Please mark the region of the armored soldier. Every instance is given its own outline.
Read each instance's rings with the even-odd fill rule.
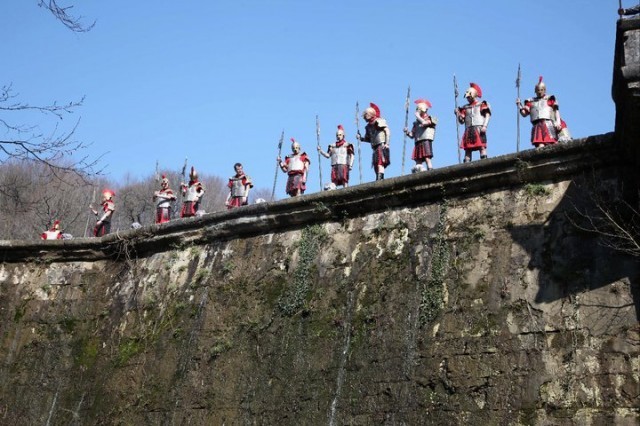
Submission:
[[[380,180],[384,179],[385,168],[390,165],[390,152],[389,148],[390,138],[390,130],[385,119],[380,116],[380,108],[375,104],[370,102],[370,107],[366,108],[363,114],[363,118],[367,123],[365,127],[365,133],[364,138],[359,132],[356,136],[358,140],[370,143],[373,149],[372,160],[372,166],[376,172],[376,180]]]
[[[308,156],[305,152],[301,152],[301,148],[298,142],[296,142],[294,138],[291,138],[292,144],[292,155],[286,156],[284,162],[279,155],[277,161],[282,171],[288,174],[288,178],[286,186],[286,192],[292,197],[302,195],[306,189],[306,183],[310,160]]]
[[[115,209],[115,205],[113,199],[115,192],[106,188],[102,193],[102,214],[96,222],[94,229],[94,237],[100,237],[110,233],[111,222]],[[89,206],[94,215],[98,218],[99,212],[90,204]]]
[[[327,152],[322,151],[320,145],[317,146],[317,150],[323,157],[331,159],[331,181],[336,187],[341,184],[344,188],[348,187],[349,177],[349,172],[352,168],[354,159],[354,148],[352,144],[347,142],[344,138],[345,135],[343,125],[339,125],[336,134],[336,142],[328,146]]]
[[[487,158],[487,139],[486,132],[489,121],[491,117],[491,112],[489,103],[485,101],[481,101],[477,100],[482,97],[482,90],[476,83],[471,83],[465,94],[468,104],[453,110],[460,124],[465,124],[465,129],[460,146],[465,152],[464,162],[470,162],[472,158],[472,151],[480,150],[480,158],[483,159]]]
[[[547,145],[557,144],[558,140],[558,134],[562,129],[562,121],[560,116],[559,107],[555,97],[546,95],[546,86],[541,75],[535,89],[536,97],[525,100],[524,106],[519,98],[516,101],[520,114],[524,117],[529,116],[532,124],[531,138],[531,142],[537,149]]]
[[[228,209],[230,209],[248,204],[248,199],[250,190],[253,186],[251,178],[244,173],[242,163],[235,163],[234,167],[236,174],[229,178],[228,186],[230,190],[225,203]]]
[[[42,233],[41,235],[41,239],[44,240],[52,240],[63,239],[62,230],[61,232],[60,225],[60,221],[58,220],[54,220],[53,224],[49,230]]]
[[[181,216],[182,218],[195,216],[197,211],[198,211],[201,199],[205,192],[204,185],[199,181],[197,172],[192,165],[189,176],[190,180],[188,184],[181,183],[181,190],[183,198],[183,204],[181,212]]]
[[[156,204],[156,214],[155,223],[158,224],[169,222],[171,219],[171,203],[176,200],[176,196],[170,187],[168,178],[164,175],[162,175],[161,186],[160,190],[154,192],[153,200]]]
[[[432,145],[435,135],[435,128],[438,120],[428,114],[428,108],[431,108],[431,103],[425,99],[419,99],[414,102],[417,104],[415,115],[416,119],[413,124],[411,131],[407,128],[404,129],[405,134],[409,137],[415,140],[415,144],[412,154],[412,158],[416,163],[412,171],[419,172],[424,170],[423,165],[426,161],[427,170],[432,170],[432,165],[431,160],[433,157]]]

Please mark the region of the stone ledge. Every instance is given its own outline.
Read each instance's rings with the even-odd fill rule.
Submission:
[[[537,150],[529,150],[465,164],[461,164],[354,186],[344,189],[314,193],[300,197],[252,205],[228,211],[214,212],[195,219],[176,220],[166,224],[146,226],[140,229],[114,233],[101,238],[84,238],[62,241],[0,241],[0,259],[4,262],[40,261],[45,262],[85,261],[132,256],[144,256],[187,244],[202,244],[217,240],[270,233],[297,228],[310,224],[356,217],[389,209],[443,201],[445,198],[473,196],[484,192],[520,186],[529,183],[561,181],[592,168],[620,167],[627,165],[612,132]]]

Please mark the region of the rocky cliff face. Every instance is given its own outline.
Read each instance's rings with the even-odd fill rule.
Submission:
[[[0,247],[0,418],[4,424],[443,424],[636,424],[640,413],[639,259],[618,252],[620,240],[603,238],[607,223],[597,220],[603,209],[624,205],[626,164],[611,134],[536,152],[527,152],[336,191],[210,215],[198,221],[187,221],[94,240],[32,243],[4,242]]]

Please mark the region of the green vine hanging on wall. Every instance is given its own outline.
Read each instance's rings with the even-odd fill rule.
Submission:
[[[283,315],[288,316],[292,316],[305,306],[311,285],[312,274],[315,270],[314,261],[321,245],[327,239],[327,233],[321,225],[313,225],[303,229],[300,241],[298,243],[298,248],[299,258],[297,267],[293,274],[293,278],[290,285],[281,296],[278,302],[278,308]]]
[[[446,203],[441,206],[436,232],[435,242],[434,240],[430,275],[422,290],[420,306],[420,325],[423,326],[432,321],[440,314],[443,306],[443,292],[444,281],[448,267],[450,251],[445,239],[445,219],[447,210]]]

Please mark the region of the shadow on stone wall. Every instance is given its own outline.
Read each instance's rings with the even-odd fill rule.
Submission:
[[[511,227],[510,232],[513,239],[530,254],[531,260],[527,266],[529,270],[537,270],[539,288],[535,298],[535,303],[548,303],[575,296],[611,285],[611,292],[616,292],[619,286],[630,286],[633,302],[619,306],[601,306],[610,309],[618,309],[626,312],[633,304],[636,320],[640,320],[640,277],[639,270],[640,256],[625,253],[621,250],[624,243],[621,239],[609,235],[624,230],[615,230],[611,223],[603,217],[601,208],[605,209],[624,223],[629,224],[628,230],[636,233],[635,237],[637,242],[637,229],[631,229],[631,217],[615,216],[621,211],[618,207],[637,202],[623,196],[622,191],[623,186],[619,181],[599,179],[584,176],[570,184],[561,201],[544,223]]]

